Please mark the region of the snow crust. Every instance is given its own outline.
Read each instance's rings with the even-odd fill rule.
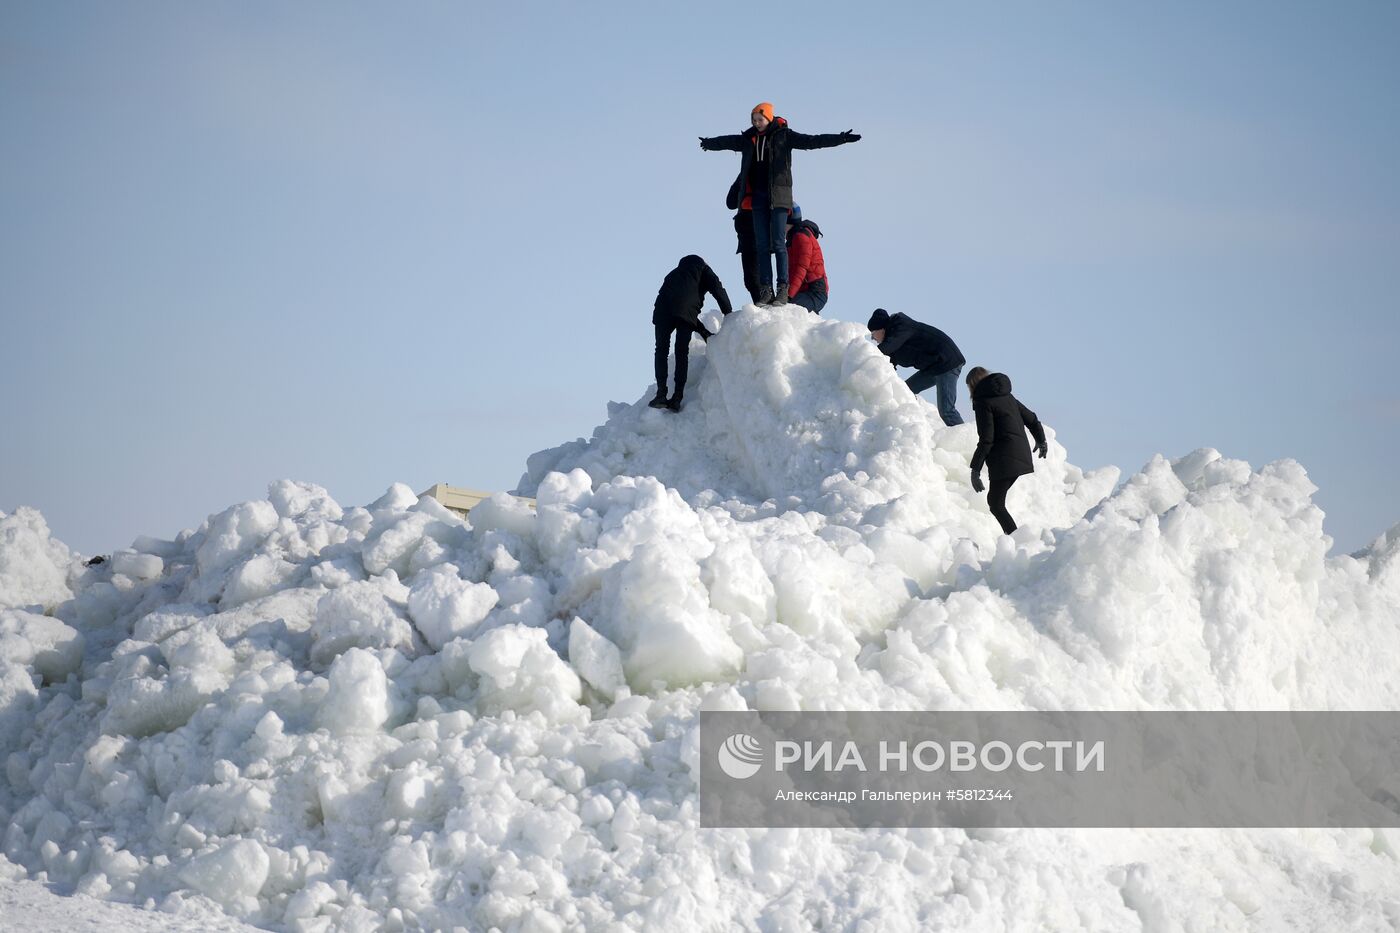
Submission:
[[[498,494],[463,519],[400,484],[366,507],[341,508],[322,487],[284,480],[168,542],[144,537],[103,564],[87,567],[28,508],[0,517],[0,839],[10,872],[70,892],[195,916],[217,913],[272,929],[720,930],[1093,928],[1110,930],[1387,929],[1400,922],[1400,836],[1393,831],[700,830],[696,794],[700,709],[1400,709],[1400,525],[1359,555],[1330,558],[1313,487],[1297,462],[1252,466],[1208,449],[1151,461],[1120,485],[1118,470],[1073,467],[1049,425],[1050,455],[1012,489],[1008,506],[1024,527],[1004,538],[967,479],[975,428],[943,427],[932,404],[910,394],[857,325],[750,307],[728,318],[706,348],[696,344],[683,414],[616,402],[592,437],[532,455],[518,489],[538,506]]]

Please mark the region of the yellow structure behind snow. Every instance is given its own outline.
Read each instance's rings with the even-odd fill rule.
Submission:
[[[460,487],[456,487],[443,483],[437,483],[424,492],[420,496],[430,496],[446,507],[464,516],[468,514],[473,507],[490,497],[493,493]],[[536,504],[533,498],[520,497],[533,508]]]

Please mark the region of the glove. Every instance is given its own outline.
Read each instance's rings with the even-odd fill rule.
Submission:
[[[1048,447],[1047,443],[1042,443],[1035,448],[1034,449],[1035,453],[1042,459],[1046,458],[1048,450]]]
[[[708,151],[709,149],[708,142],[707,138],[703,137],[699,137],[700,149]]]
[[[861,135],[853,132],[854,131],[849,129],[840,134],[843,141],[849,143],[858,141],[861,139]]]
[[[984,486],[980,477],[979,472],[975,471],[971,473],[971,483],[974,491],[980,493],[984,491]]]

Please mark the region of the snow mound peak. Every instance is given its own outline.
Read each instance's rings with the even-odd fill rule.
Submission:
[[[968,512],[972,497],[966,470],[977,438],[973,424],[945,428],[933,404],[911,394],[860,325],[817,318],[799,307],[761,308],[750,306],[725,318],[716,338],[692,349],[686,409],[680,417],[638,404],[610,406],[610,418],[589,441],[577,441],[531,456],[518,490],[531,496],[548,472],[582,468],[596,485],[619,476],[654,476],[689,499],[704,493],[820,513],[841,525],[860,526],[871,510],[903,497],[923,511]],[[1113,488],[1118,471],[1111,467],[1086,475],[1064,461],[1062,448],[1025,487],[1054,495],[1034,495],[1037,507],[1053,512],[1057,523],[1066,525]]]

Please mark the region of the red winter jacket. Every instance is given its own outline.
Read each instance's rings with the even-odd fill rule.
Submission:
[[[829,283],[826,278],[822,249],[816,238],[821,235],[818,227],[811,221],[804,220],[793,226],[788,247],[789,273],[789,298],[794,297],[815,282],[821,281],[829,293]]]

